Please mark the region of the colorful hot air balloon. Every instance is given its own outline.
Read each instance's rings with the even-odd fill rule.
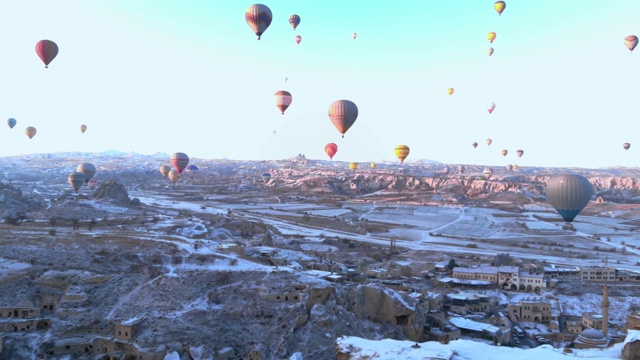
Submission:
[[[490,168],[486,168],[483,170],[483,174],[487,180],[488,179],[492,176],[492,169]]]
[[[25,129],[25,134],[31,139],[35,136],[37,131],[35,127],[31,126],[30,126]]]
[[[86,129],[87,131],[87,126],[84,124],[83,123],[80,127],[81,132],[84,133],[85,133]]]
[[[179,172],[175,170],[170,170],[167,176],[171,182],[175,185],[176,183],[180,178],[180,172]]]
[[[475,148],[479,145],[478,144],[477,142],[473,142],[472,145],[473,148]]]
[[[506,7],[506,3],[503,1],[496,1],[494,4],[494,8],[499,15],[501,15],[503,11],[504,11]]]
[[[355,171],[358,167],[358,163],[354,162],[351,162],[349,165],[349,169],[352,169],[350,170]]]
[[[42,60],[45,65],[45,68],[48,68],[49,63],[57,56],[58,52],[58,47],[56,43],[50,40],[42,40],[37,43],[35,49],[38,56]]]
[[[338,150],[338,148],[337,144],[333,143],[329,143],[325,145],[324,149],[326,153],[330,158],[331,159],[334,157]]]
[[[496,104],[492,102],[487,106],[487,111],[491,114],[494,110],[496,106]]]
[[[270,25],[272,20],[272,14],[270,9],[266,5],[260,4],[253,4],[248,7],[245,13],[245,19],[250,27],[258,37],[258,40],[260,40],[262,35]]]
[[[17,123],[16,119],[12,118],[9,118],[7,121],[8,126],[11,128],[13,128]]]
[[[524,153],[524,151],[522,150],[517,150],[517,151],[516,153],[518,157],[522,157],[522,156]]]
[[[78,192],[81,187],[85,182],[85,175],[82,173],[78,172],[74,172],[68,175],[68,181],[69,183],[76,192]]]
[[[634,50],[638,43],[638,37],[634,35],[630,35],[626,37],[624,41],[626,46],[631,52]]]
[[[266,183],[268,183],[269,182],[271,178],[271,174],[269,173],[263,173],[262,176],[262,180]]]
[[[94,190],[96,188],[97,184],[97,180],[94,178],[90,179],[87,184],[89,188],[89,189]]]
[[[448,88],[447,91],[448,94],[451,95],[454,93],[454,88]]]
[[[356,40],[355,39],[357,38],[357,34],[358,33],[354,32],[352,34],[352,39]]]
[[[281,90],[274,93],[276,107],[280,110],[283,115],[284,115],[285,111],[290,105],[292,102],[292,95],[287,91]]]
[[[167,165],[162,165],[159,170],[163,177],[167,177],[170,171],[171,171],[171,167]]]
[[[329,107],[328,114],[332,123],[342,135],[342,137],[355,122],[358,116],[358,109],[355,103],[348,100],[337,100],[332,103]]]
[[[296,30],[297,27],[300,23],[300,16],[294,14],[289,17],[289,22],[293,28],[293,30]]]
[[[371,169],[375,169],[377,165],[375,162],[371,162],[370,165],[370,167]]]
[[[178,172],[179,176],[185,168],[186,168],[189,163],[189,156],[184,153],[180,152],[176,152],[170,156],[170,163],[174,169]]]
[[[497,36],[495,32],[490,32],[487,34],[487,38],[492,44],[496,37]]]
[[[488,55],[491,56],[492,56],[492,55],[494,52],[494,48],[492,47],[491,46],[488,50]]]
[[[465,169],[464,165],[459,165],[458,168],[459,173],[462,174],[464,173]]]
[[[502,151],[501,149],[501,153],[504,157],[505,156],[508,154],[508,150],[504,149]]]
[[[395,155],[400,161],[402,164],[408,155],[409,155],[410,151],[409,147],[405,145],[398,145],[395,149],[394,151]]]
[[[623,146],[624,149],[627,150],[630,148],[630,143],[624,143]]]
[[[303,38],[299,35],[296,35],[294,38],[294,42],[299,45],[302,39]]]
[[[574,175],[566,174],[564,175],[556,176],[550,179],[546,186],[546,195],[549,202],[564,220],[570,224],[589,202],[594,192],[593,187],[587,179],[579,175]]]
[[[83,163],[79,165],[78,165],[76,169],[76,172],[83,173],[85,177],[85,183],[92,179],[96,172],[96,168],[93,164],[89,163]]]
[[[487,140],[486,138],[486,142],[487,146],[490,146],[492,142],[492,139],[488,138]]]

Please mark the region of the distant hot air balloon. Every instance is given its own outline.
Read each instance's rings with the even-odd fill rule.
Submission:
[[[496,1],[494,4],[494,8],[499,15],[501,15],[503,11],[504,11],[506,7],[506,3],[503,1]]]
[[[263,173],[262,176],[262,180],[266,183],[268,183],[269,182],[271,178],[271,174],[269,173]]]
[[[8,126],[11,128],[13,128],[17,123],[16,119],[12,118],[9,118],[7,121]]]
[[[89,188],[89,189],[94,190],[96,188],[97,184],[97,180],[94,178],[90,179],[87,184]]]
[[[85,183],[92,179],[96,172],[96,168],[93,164],[89,163],[83,163],[79,165],[78,165],[75,172],[79,172],[84,174],[85,178]]]
[[[199,169],[196,165],[190,164],[185,169],[185,171],[192,174],[199,171]]]
[[[334,157],[338,150],[338,148],[337,144],[333,143],[329,143],[325,145],[324,149],[326,153],[330,158],[331,159]]]
[[[281,91],[276,91],[274,94],[275,99],[275,103],[277,107],[281,112],[284,116],[285,111],[290,105],[292,102],[292,95],[288,91],[280,90]]]
[[[487,106],[487,111],[491,114],[494,110],[496,106],[496,104],[492,102]]]
[[[624,41],[626,46],[631,52],[634,50],[638,43],[638,37],[634,35],[630,35],[626,37]]]
[[[501,153],[504,157],[505,156],[508,154],[508,150],[504,149],[502,151],[501,149]]]
[[[352,162],[349,164],[349,168],[353,171],[355,171],[358,167],[358,163],[354,162]]]
[[[398,145],[394,150],[395,155],[400,161],[402,163],[410,153],[410,149],[408,146],[404,145]]]
[[[522,156],[524,153],[524,151],[522,150],[517,150],[517,151],[516,153],[518,157],[522,157]]]
[[[506,166],[507,171],[512,171],[513,169],[513,165],[510,164]]]
[[[483,171],[483,176],[484,174],[485,178],[489,179],[492,175],[492,169],[490,168],[485,168]]]
[[[25,134],[31,139],[35,136],[37,131],[35,127],[31,126],[30,126],[25,129]]]
[[[477,142],[473,142],[472,145],[473,148],[475,148],[479,145],[478,144]]]
[[[355,39],[357,38],[357,34],[358,33],[354,32],[352,34],[352,39],[356,40]]]
[[[186,168],[189,163],[189,156],[184,153],[180,152],[176,152],[170,156],[170,163],[172,166],[178,173],[180,175],[185,168]]]
[[[513,170],[516,171],[519,169],[519,166],[516,164],[513,165]]]
[[[624,149],[627,150],[630,148],[630,143],[624,143],[623,146]]]
[[[454,88],[448,88],[447,92],[450,96],[451,95],[454,93]]]
[[[490,32],[487,34],[487,38],[492,44],[496,37],[497,36],[495,32]]]
[[[574,175],[566,174],[551,178],[546,185],[546,195],[549,202],[566,222],[571,223],[575,218],[584,208],[589,202],[594,192],[593,187],[587,179],[579,175]]]
[[[297,26],[299,25],[301,20],[299,15],[294,14],[289,17],[289,22],[293,28],[293,30],[296,30]]]
[[[179,172],[175,170],[170,170],[167,176],[170,180],[175,186],[176,182],[180,179],[180,172]]]
[[[464,165],[459,165],[458,168],[459,173],[462,174],[464,173],[465,169]]]
[[[252,30],[258,36],[258,40],[260,40],[262,35],[270,25],[272,21],[272,13],[270,9],[265,5],[261,4],[253,4],[248,7],[245,13],[245,19]]]
[[[87,126],[84,124],[83,123],[80,127],[81,132],[84,133],[85,133],[86,129],[87,131]]]
[[[38,56],[42,60],[45,65],[45,68],[48,68],[49,63],[57,56],[58,52],[58,47],[56,43],[50,40],[42,40],[37,43],[35,49]]]
[[[159,170],[163,177],[167,177],[170,171],[171,171],[171,167],[167,165],[162,165]]]
[[[330,119],[333,124],[342,135],[342,137],[355,122],[358,116],[358,109],[355,103],[351,101],[347,100],[337,100],[332,103],[329,107],[328,112]]]
[[[375,169],[377,165],[375,162],[371,162],[370,165],[370,167],[371,169]]]
[[[487,140],[486,138],[486,142],[487,146],[490,146],[492,142],[492,139],[488,138]]]
[[[78,172],[74,172],[68,175],[68,181],[69,183],[76,192],[78,192],[81,187],[85,182],[85,175],[82,173]]]
[[[494,52],[494,48],[492,47],[491,46],[488,50],[488,55],[491,56],[492,56],[492,55]]]
[[[303,38],[299,35],[296,35],[294,38],[295,43],[299,45],[302,39]]]

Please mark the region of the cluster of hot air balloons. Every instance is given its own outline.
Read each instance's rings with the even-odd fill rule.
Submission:
[[[167,178],[175,185],[180,178],[182,172],[186,170],[187,172],[192,173],[196,172],[200,169],[195,165],[189,163],[190,159],[188,155],[184,153],[180,152],[176,152],[170,156],[169,161],[171,166],[167,165],[162,165],[159,170],[162,176]]]
[[[67,179],[69,183],[76,192],[79,192],[79,189],[84,185],[88,185],[92,189],[96,187],[97,181],[93,178],[97,171],[96,167],[91,163],[86,162],[81,164],[77,166],[76,170],[68,175]]]

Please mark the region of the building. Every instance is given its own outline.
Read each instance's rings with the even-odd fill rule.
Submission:
[[[569,320],[565,322],[566,333],[567,332],[571,334],[576,334],[576,335],[581,333],[583,329],[582,324],[580,321]]]
[[[564,279],[576,279],[576,280],[581,278],[580,270],[578,267],[572,268],[559,268],[554,265],[549,266],[551,267],[544,267],[544,274],[547,279],[553,279],[557,278]]]
[[[625,330],[640,330],[640,314],[639,312],[635,312],[629,315],[628,314],[625,325]]]
[[[114,335],[116,339],[124,341],[131,341],[133,338],[139,326],[141,319],[137,318],[124,321],[114,324]]]
[[[428,315],[426,323],[424,327],[424,333],[425,341],[437,341],[443,344],[448,344],[450,341],[460,339],[461,332],[458,328],[454,326],[451,322],[447,320],[433,315]]]
[[[544,280],[544,272],[521,272],[519,278],[519,283],[518,290],[522,291],[539,293],[541,289],[546,287],[546,284]]]
[[[40,310],[36,307],[30,302],[26,300],[23,300],[14,306],[8,307],[0,307],[0,318],[10,318],[27,319],[36,318],[40,316]]]
[[[497,269],[498,283],[501,288],[505,290],[509,290],[516,291],[518,290],[519,278],[519,269],[516,267],[510,267],[504,266],[506,267],[501,267]]]
[[[603,318],[602,314],[600,314],[593,312],[585,312],[587,313],[583,313],[581,323],[584,329],[591,328],[602,330]]]
[[[613,281],[616,279],[616,271],[614,268],[606,267],[589,267],[580,269],[580,279],[584,281],[602,281],[606,280]]]
[[[468,313],[489,312],[491,305],[490,298],[488,295],[475,293],[460,293],[456,294],[447,294],[446,296],[447,300],[444,307],[449,311],[457,314],[464,315]]]
[[[574,341],[574,347],[577,349],[602,348],[608,347],[609,341],[601,331],[597,329],[589,328],[583,331]]]
[[[505,333],[498,327],[493,325],[472,320],[460,317],[453,317],[449,319],[452,324],[461,330],[461,334],[472,337],[476,337],[491,340],[496,344],[505,344],[510,342],[510,337],[509,332]]]
[[[544,272],[540,271],[523,271],[514,266],[502,266],[498,267],[492,266],[484,266],[473,268],[465,268],[457,267],[452,270],[452,277],[469,281],[473,280],[488,281],[499,286],[502,290],[538,292],[546,286],[544,279]]]
[[[512,322],[526,321],[530,321],[544,323],[549,323],[552,319],[552,307],[550,302],[540,297],[535,297],[531,298],[522,299],[517,303],[508,305],[508,315]]]

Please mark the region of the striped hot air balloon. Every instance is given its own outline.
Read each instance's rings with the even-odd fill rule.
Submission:
[[[245,13],[245,19],[252,30],[258,37],[258,40],[260,40],[262,35],[270,25],[272,21],[272,13],[270,9],[266,5],[260,4],[253,4],[248,7]]]
[[[404,145],[398,145],[394,150],[395,156],[399,159],[402,164],[406,158],[409,154],[410,153],[410,149],[408,146]]]
[[[330,158],[331,159],[334,157],[338,150],[338,148],[337,144],[333,143],[329,143],[325,145],[324,149],[326,153]]]
[[[287,91],[281,90],[276,92],[275,91],[274,97],[276,106],[281,112],[284,116],[285,111],[290,105],[292,102],[292,94]]]
[[[189,158],[187,154],[180,152],[176,152],[170,156],[170,163],[174,169],[178,172],[178,175],[180,175],[184,169],[188,166],[189,162]]]
[[[501,15],[503,11],[504,11],[506,7],[506,3],[503,1],[496,1],[494,4],[494,8],[499,15]]]
[[[358,116],[358,109],[355,103],[351,101],[347,100],[337,100],[332,103],[329,107],[328,114],[330,119],[333,124],[342,135],[343,138],[344,135],[355,122]]]
[[[301,20],[299,15],[294,14],[289,17],[289,22],[293,28],[293,30],[296,30],[297,26],[299,25]]]
[[[52,60],[57,56],[59,49],[56,43],[50,40],[42,40],[37,43],[35,49],[37,54],[42,61],[45,65],[46,69]]]
[[[564,174],[565,175],[556,176],[550,179],[546,186],[546,195],[549,202],[564,220],[570,224],[589,202],[594,192],[593,187],[589,181],[584,177],[580,175]]]

